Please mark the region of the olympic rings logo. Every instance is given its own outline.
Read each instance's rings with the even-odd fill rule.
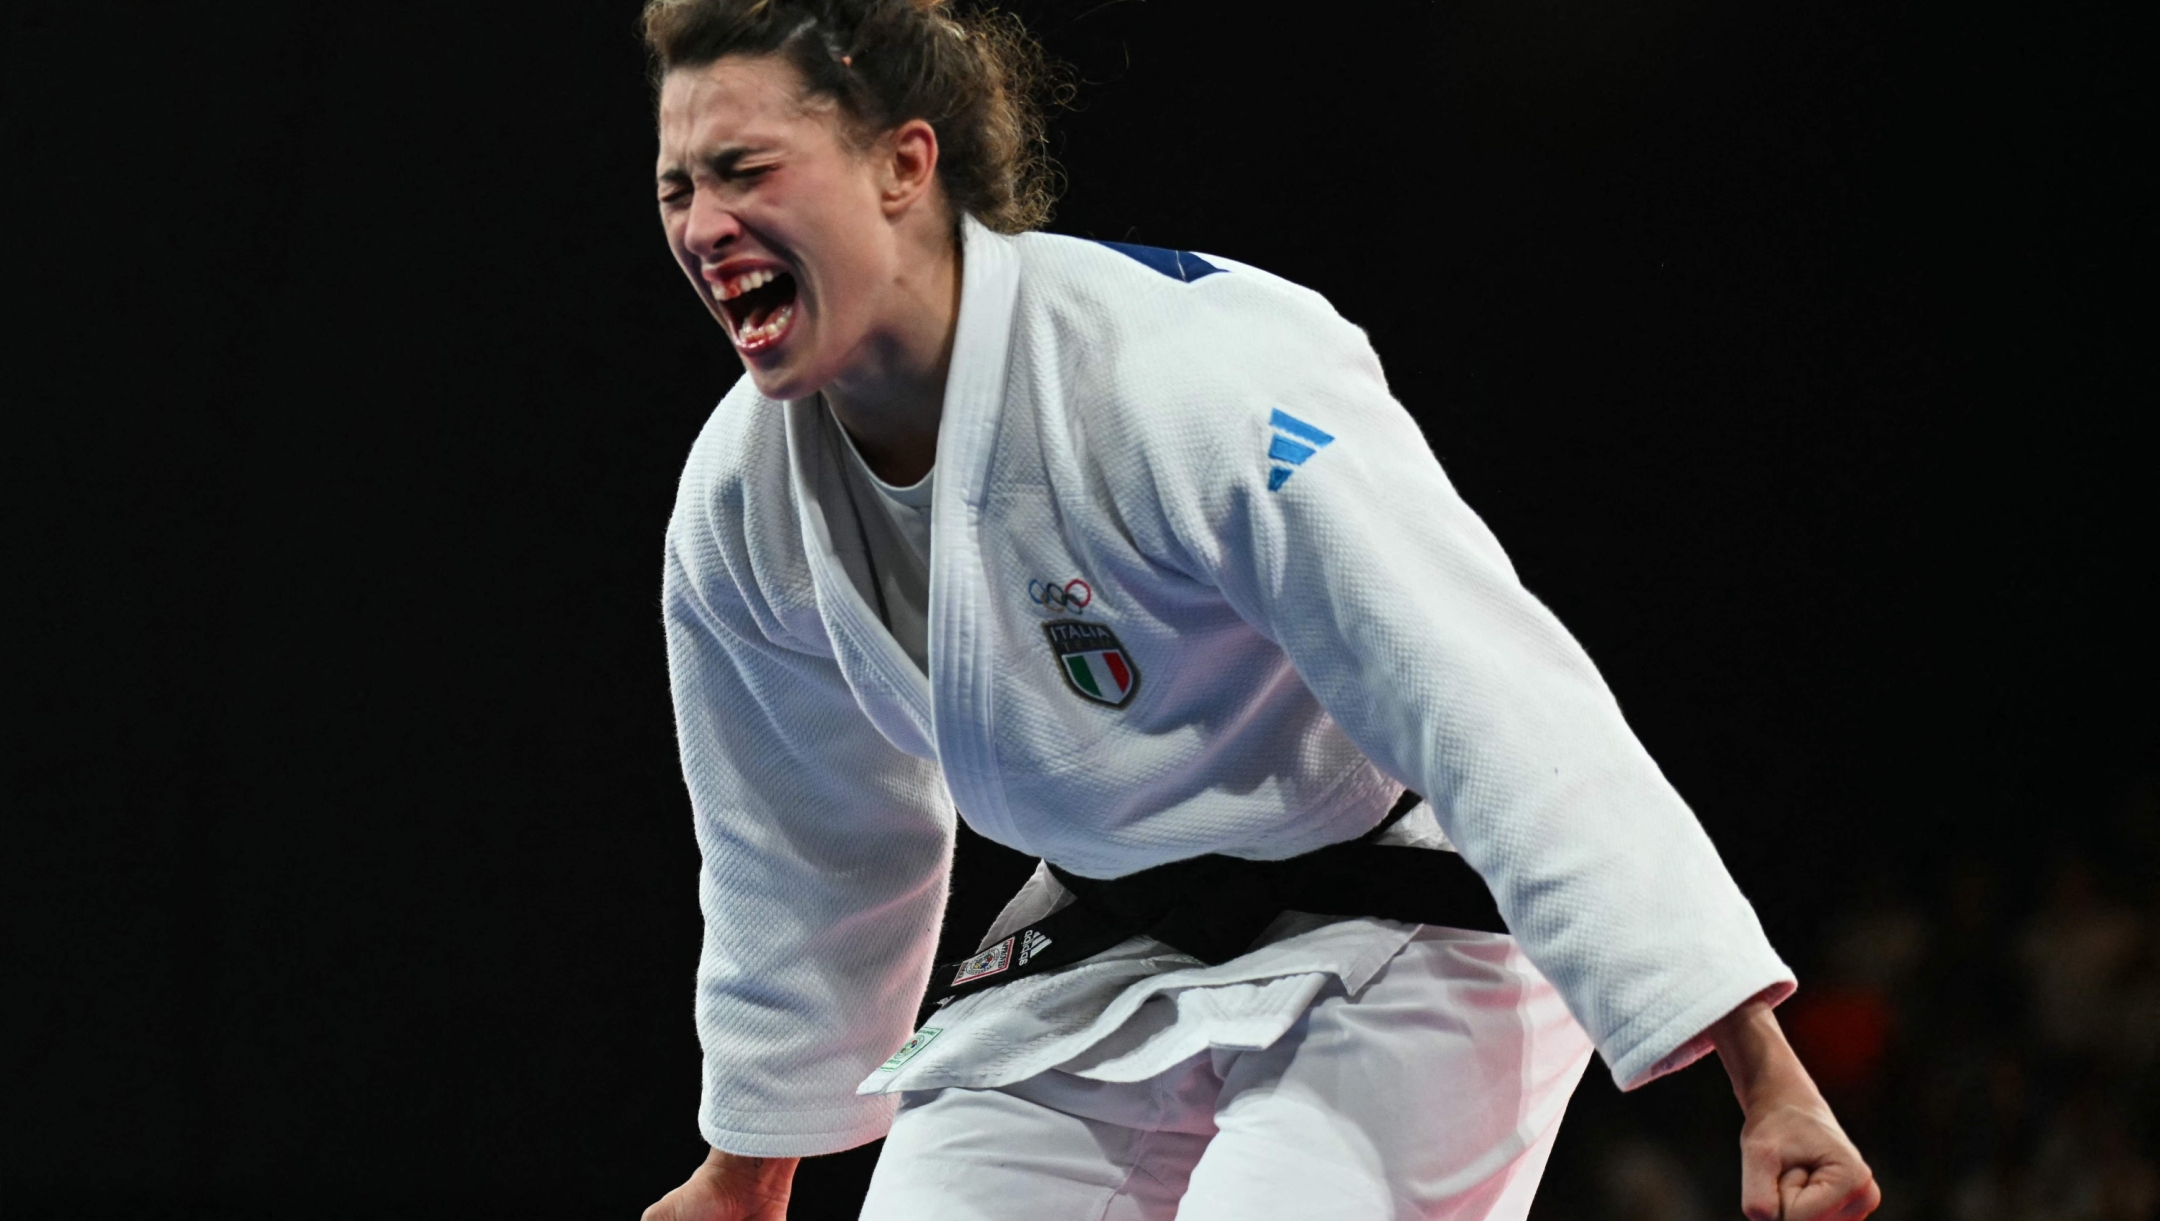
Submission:
[[[1028,587],[1030,601],[1049,610],[1080,613],[1092,602],[1092,587],[1080,577],[1061,584],[1030,579]]]

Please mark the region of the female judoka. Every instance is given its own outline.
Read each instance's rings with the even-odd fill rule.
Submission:
[[[645,16],[659,87],[658,205],[670,248],[747,369],[694,443],[665,541],[665,621],[683,767],[696,815],[705,933],[696,994],[708,1160],[645,1215],[656,1221],[771,1221],[782,1216],[797,1159],[887,1137],[864,1217],[1050,1221],[1524,1217],[1571,1092],[1595,1048],[1625,1089],[1718,1051],[1743,1108],[1744,1209],[1754,1218],[1859,1218],[1878,1200],[1870,1173],[1782,1037],[1770,1009],[1795,986],[1698,824],[1636,740],[1583,650],[1529,593],[1389,391],[1367,339],[1316,294],[1233,259],[1040,235],[1039,120],[1026,104],[1031,43],[1008,18],[957,14],[938,0],[651,0]],[[1259,929],[1208,921],[1253,900],[1238,878],[1309,879],[1376,854],[1470,877],[1508,932],[1384,918],[1353,867],[1324,911],[1270,911]],[[968,963],[931,975],[956,820],[1045,862]],[[1172,904],[1237,944],[1211,955],[1180,935],[1133,933],[1076,961],[1036,970],[1082,935],[1057,922],[1111,894]],[[916,1027],[925,988],[968,987]]]

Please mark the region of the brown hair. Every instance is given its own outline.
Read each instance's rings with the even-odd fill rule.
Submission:
[[[671,70],[702,67],[729,55],[781,55],[800,72],[808,96],[833,98],[858,132],[881,133],[917,117],[930,123],[939,141],[938,176],[952,204],[995,230],[1011,233],[1037,228],[1048,219],[1055,193],[1055,174],[1045,152],[1045,128],[1039,95],[1059,88],[1038,45],[1016,18],[990,9],[958,12],[948,0],[647,0],[641,20],[657,86]]]

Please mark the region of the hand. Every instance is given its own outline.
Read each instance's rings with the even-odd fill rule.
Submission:
[[[1742,1208],[1749,1221],[1856,1221],[1871,1214],[1881,1202],[1881,1193],[1870,1170],[1791,1049],[1767,1004],[1750,1000],[1709,1029],[1745,1114],[1742,1136]]]
[[[643,1212],[642,1221],[784,1221],[798,1159],[746,1157],[714,1149],[688,1180]]]

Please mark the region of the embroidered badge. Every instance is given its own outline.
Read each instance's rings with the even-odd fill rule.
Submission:
[[[942,1028],[926,1027],[914,1033],[881,1067],[879,1071],[895,1071],[911,1059],[921,1051],[942,1032]]]
[[[1047,610],[1081,615],[1092,601],[1092,588],[1085,580],[1076,577],[1064,583],[1031,579],[1028,584],[1028,595],[1031,602]]]
[[[1279,490],[1299,466],[1335,439],[1333,435],[1277,409],[1271,415],[1272,440],[1267,455],[1271,462],[1268,483],[1269,492]]]
[[[1105,625],[1068,620],[1055,620],[1042,625],[1067,685],[1079,695],[1115,708],[1124,708],[1139,686],[1140,673],[1114,633]]]
[[[1003,972],[1012,966],[1016,939],[1010,937],[996,945],[962,962],[955,973],[950,986],[957,987],[972,981]]]
[[[1020,935],[1020,941],[1018,963],[1024,964],[1052,944],[1052,939],[1035,929],[1030,928]]]

